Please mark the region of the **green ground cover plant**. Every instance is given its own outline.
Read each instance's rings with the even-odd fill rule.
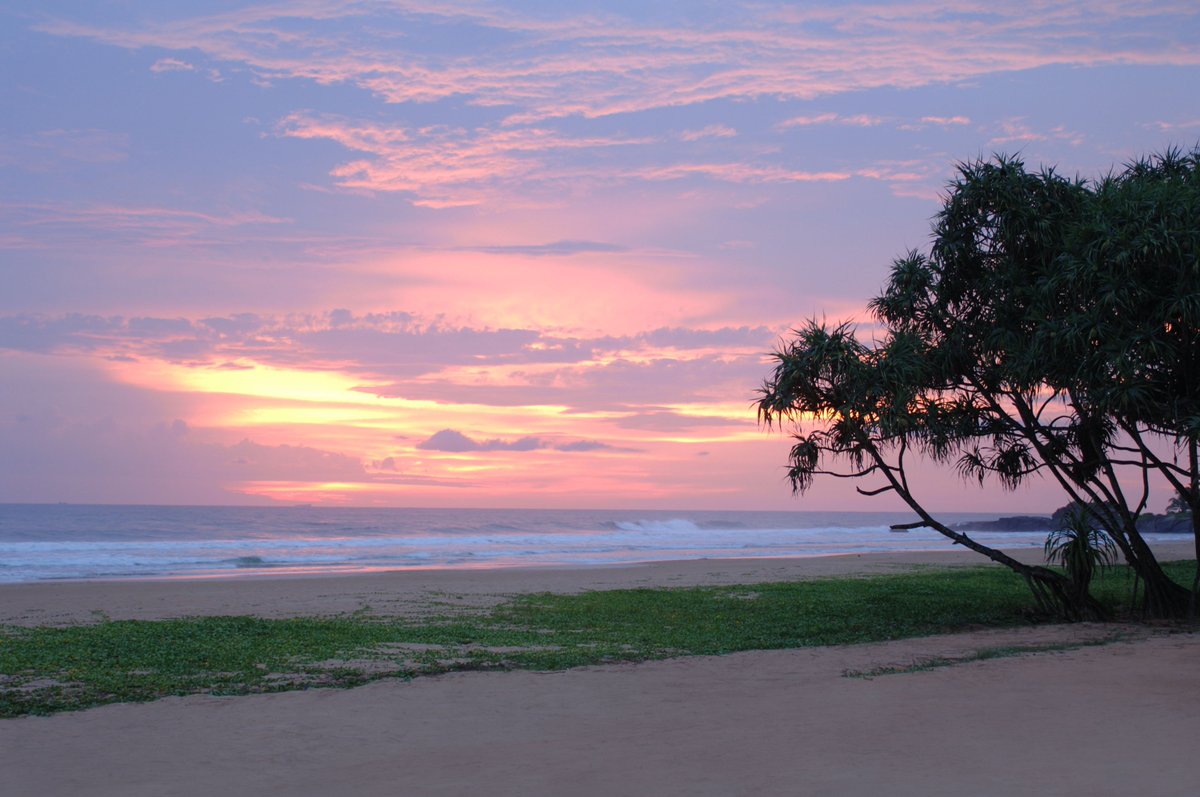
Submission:
[[[330,686],[352,686],[385,677],[407,677],[469,669],[553,669],[689,655],[711,655],[738,651],[871,642],[986,627],[997,628],[1032,622],[1035,607],[1028,591],[1000,567],[924,570],[898,575],[714,587],[615,590],[571,595],[541,594],[517,596],[489,611],[453,612],[415,621],[374,617],[366,610],[339,617],[272,619],[248,617],[201,617],[154,621],[112,621],[64,627],[0,627],[0,717],[8,718],[195,693],[230,695]],[[1125,568],[1116,568],[1092,585],[1095,596],[1117,615],[1130,611],[1134,581]],[[1192,562],[1169,563],[1173,576],[1191,572]]]

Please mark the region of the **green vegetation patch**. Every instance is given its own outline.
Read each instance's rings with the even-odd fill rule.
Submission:
[[[840,579],[762,584],[750,586],[626,590],[568,595],[536,595],[523,597],[497,610],[493,617],[517,627],[534,628],[557,639],[569,634],[588,644],[609,649],[615,658],[651,658],[669,655],[707,655],[757,649],[772,649],[878,641],[930,634],[978,626],[1003,626],[1022,622],[1032,604],[1022,583],[999,569],[981,568],[856,579]]]
[[[570,595],[542,594],[521,596],[487,611],[460,611],[420,620],[378,620],[361,613],[333,618],[267,619],[248,617],[205,617],[155,621],[111,621],[68,627],[0,627],[0,717],[50,713],[105,704],[200,693],[227,695],[327,686],[350,686],[385,677],[406,677],[457,670],[501,668],[561,669],[583,665],[751,650],[869,642],[1028,622],[1034,605],[1023,583],[1001,567],[981,567],[873,577],[714,587],[617,590]],[[1117,571],[1096,584],[1098,596],[1117,611],[1127,608],[1133,582]],[[1195,564],[1184,562],[1167,565],[1173,579],[1190,579]]]

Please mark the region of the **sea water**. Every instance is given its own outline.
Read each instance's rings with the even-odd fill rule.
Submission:
[[[0,504],[0,582],[145,578],[227,578],[263,575],[347,573],[420,568],[573,567],[706,558],[798,557],[876,552],[953,549],[948,539],[926,528],[896,534],[888,526],[913,519],[901,513],[354,508],[300,507],[212,507]],[[1007,547],[1042,546],[1045,533],[972,533],[980,542]],[[961,513],[945,516],[948,522],[995,518],[991,515]]]

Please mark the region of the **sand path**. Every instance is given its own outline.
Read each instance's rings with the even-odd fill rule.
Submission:
[[[1200,727],[1200,635],[1164,635],[1082,649],[976,662],[928,671],[861,679],[843,677],[844,671],[1004,643],[1044,641],[1061,636],[1043,628],[872,645],[734,654],[543,674],[526,672],[457,674],[409,682],[386,681],[351,690],[326,690],[233,698],[192,697],[0,723],[0,763],[6,795],[747,795],[1195,795],[1193,740]]]

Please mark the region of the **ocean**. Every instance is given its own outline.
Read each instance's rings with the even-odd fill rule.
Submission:
[[[576,567],[687,559],[814,556],[912,550],[950,550],[950,541],[924,528],[896,534],[888,526],[913,519],[904,513],[846,512],[452,509],[287,507],[216,507],[0,504],[0,582],[156,578],[219,578],[346,573],[425,568]],[[1011,547],[1040,547],[1045,533],[973,533],[979,541]],[[944,516],[947,522],[994,519],[995,515],[960,513]]]

